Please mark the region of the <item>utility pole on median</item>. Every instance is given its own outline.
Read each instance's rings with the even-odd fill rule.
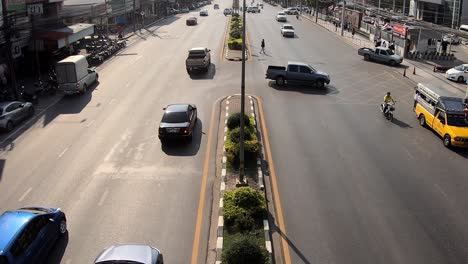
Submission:
[[[133,0],[133,11],[132,15],[133,25],[133,32],[136,32],[136,14],[135,16],[136,10],[136,0]]]
[[[246,32],[246,0],[243,0],[243,6],[242,13],[243,11],[242,32],[242,56],[241,87],[241,103],[240,126],[240,139],[239,158],[240,162],[239,171],[239,177],[237,185],[242,186],[246,184],[245,177],[245,167],[244,146],[244,142],[245,132],[244,128],[245,122],[244,118],[245,116],[245,62],[246,56],[245,58],[246,48],[245,38]]]
[[[341,36],[345,35],[344,34],[344,17],[346,2],[343,0],[343,3],[341,17]]]
[[[8,13],[6,0],[2,0],[2,5],[3,27],[3,32],[6,44],[6,53],[8,69],[10,74],[10,89],[13,93],[16,99],[19,99],[19,97],[17,89],[16,78],[14,66],[12,53],[11,32],[12,31],[10,23],[8,16]]]

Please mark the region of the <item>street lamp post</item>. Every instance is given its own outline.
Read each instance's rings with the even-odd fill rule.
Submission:
[[[345,35],[344,34],[344,16],[346,3],[344,0],[343,3],[341,17],[341,36]]]
[[[245,61],[246,43],[245,45],[246,26],[246,0],[243,0],[243,6],[242,13],[243,11],[242,32],[242,60],[241,83],[241,103],[240,126],[240,145],[239,152],[240,150],[239,157],[240,161],[239,172],[239,179],[237,185],[241,186],[246,184],[245,177],[245,169],[244,146],[244,126],[245,122],[244,118],[245,114]]]

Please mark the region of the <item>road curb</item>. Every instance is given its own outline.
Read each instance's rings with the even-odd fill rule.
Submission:
[[[231,99],[233,95],[225,97],[222,101],[225,101],[225,112],[224,119],[223,150],[221,172],[221,180],[219,189],[220,193],[219,204],[217,212],[218,212],[216,234],[217,232],[216,241],[216,257],[215,264],[221,264],[221,260],[223,247],[224,220],[223,215],[223,196],[226,190],[226,180],[227,170],[226,165],[227,159],[224,146],[227,138],[227,121],[229,117],[229,99]],[[268,251],[270,264],[273,263],[273,251],[268,217],[263,219],[263,224],[265,243],[265,247]],[[262,191],[266,194],[264,177],[263,176],[261,156],[265,154],[262,146],[262,150],[257,159],[257,170],[258,182]],[[254,128],[257,135],[261,132],[258,128],[258,116],[256,113],[256,103],[253,102],[257,100],[255,97],[249,95],[248,98],[250,105],[250,116],[254,117]]]

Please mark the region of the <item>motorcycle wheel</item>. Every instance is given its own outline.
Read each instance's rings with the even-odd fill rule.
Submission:
[[[391,113],[389,113],[387,119],[392,122],[393,120],[393,114]]]

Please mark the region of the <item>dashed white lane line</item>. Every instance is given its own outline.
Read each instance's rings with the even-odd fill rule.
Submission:
[[[86,127],[90,127],[95,121],[96,120],[91,120],[86,126]]]
[[[98,206],[102,206],[102,205],[105,200],[107,196],[109,191],[107,190],[106,190],[101,197],[98,203]]]
[[[59,159],[68,151],[69,147],[67,147],[59,154],[58,159]]]
[[[33,118],[40,115],[41,115],[51,107],[58,103],[62,98],[63,97],[60,97],[52,103],[34,116],[34,117],[29,119],[29,120],[21,125],[22,126],[17,127],[15,131],[13,132],[3,140],[0,143],[1,144],[5,143],[7,141],[12,137],[14,136],[22,129],[27,125],[28,125],[35,119]]]
[[[21,202],[25,199],[28,194],[32,191],[32,187],[30,187],[19,199],[18,201]]]

